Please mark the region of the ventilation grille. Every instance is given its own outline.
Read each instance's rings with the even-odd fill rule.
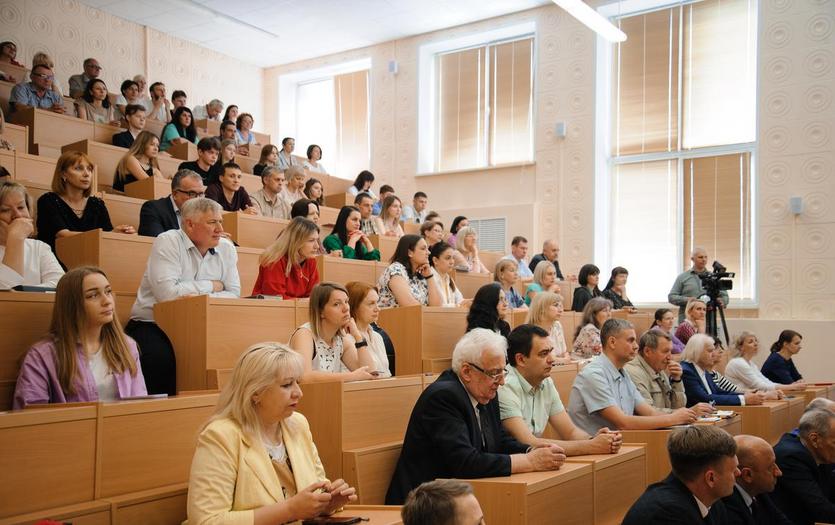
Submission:
[[[476,231],[478,238],[478,246],[480,250],[484,250],[502,252],[506,251],[506,218],[489,218],[487,219],[469,219],[469,226]]]

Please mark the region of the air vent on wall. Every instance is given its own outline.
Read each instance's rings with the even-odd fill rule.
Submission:
[[[503,252],[507,251],[506,234],[506,218],[488,218],[484,219],[469,219],[469,226],[476,230],[478,238],[478,245],[480,250],[494,251]]]

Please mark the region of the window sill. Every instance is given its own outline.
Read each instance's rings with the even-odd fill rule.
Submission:
[[[525,162],[510,163],[490,166],[471,168],[456,170],[448,170],[432,172],[419,173],[414,176],[418,177],[423,177],[454,174],[463,173],[483,172],[511,168],[531,167],[536,165],[536,161],[523,161]]]

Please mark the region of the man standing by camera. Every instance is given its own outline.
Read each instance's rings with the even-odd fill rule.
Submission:
[[[702,281],[699,275],[709,273],[707,268],[708,258],[707,251],[702,247],[695,247],[691,253],[691,260],[693,264],[690,269],[680,274],[676,279],[668,295],[668,299],[671,304],[679,306],[679,322],[683,321],[685,316],[685,308],[689,299],[705,295],[705,290],[702,285]],[[729,300],[727,291],[722,290],[719,295],[718,299],[722,307],[727,307]]]

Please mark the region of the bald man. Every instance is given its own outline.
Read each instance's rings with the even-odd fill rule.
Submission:
[[[558,259],[559,251],[559,246],[556,241],[552,239],[547,239],[543,244],[542,253],[534,255],[529,265],[531,272],[535,271],[536,265],[545,260],[552,262],[555,267],[557,278],[560,280],[565,280],[560,268]]]
[[[733,493],[723,499],[728,515],[727,525],[791,525],[792,523],[775,505],[769,495],[775,488],[778,479],[782,474],[776,463],[776,457],[770,444],[758,436],[740,435],[734,438],[737,445],[738,474]]]
[[[706,250],[701,247],[695,247],[691,253],[691,259],[692,265],[690,269],[680,274],[676,279],[668,295],[668,300],[671,304],[679,306],[679,322],[683,321],[685,317],[685,309],[690,298],[700,297],[705,294],[699,274],[711,272],[707,267],[709,258]],[[720,292],[719,299],[724,306],[728,306],[729,300],[727,291],[724,290]]]

